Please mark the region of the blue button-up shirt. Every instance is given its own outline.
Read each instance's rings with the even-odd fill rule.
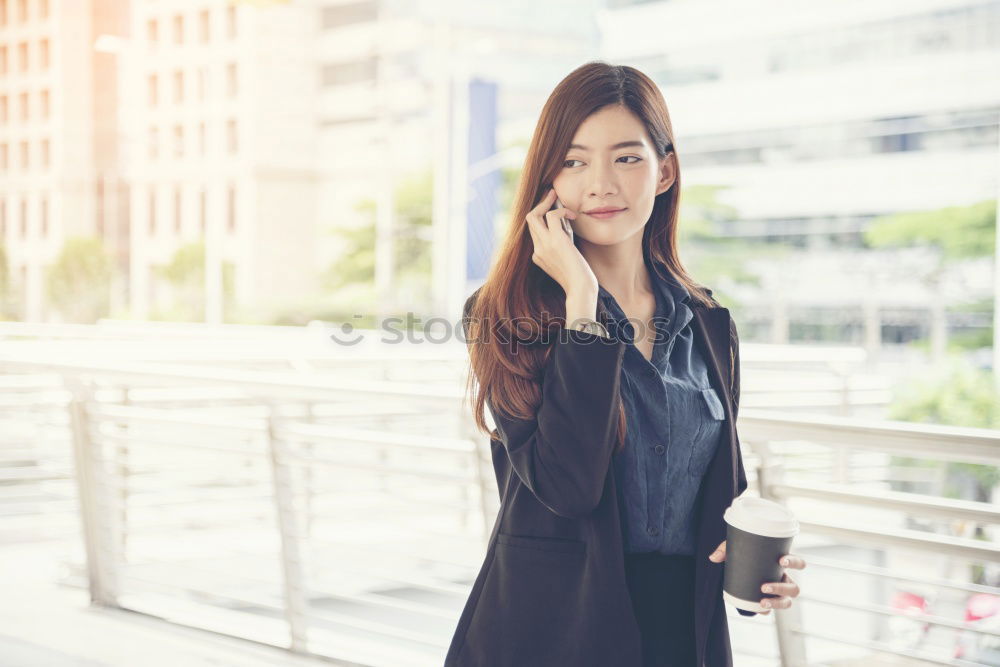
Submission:
[[[690,324],[693,314],[687,303],[691,299],[688,290],[672,277],[663,279],[650,269],[656,301],[654,324],[658,333],[649,362],[633,343],[637,332],[612,295],[599,285],[599,296],[613,319],[611,334],[627,342],[621,373],[622,398],[625,406],[627,429],[624,450],[613,457],[625,553],[656,552],[667,554],[694,554],[698,493],[701,481],[720,439],[724,417],[723,406],[709,380],[707,367],[695,342]],[[645,326],[635,321],[640,333]]]

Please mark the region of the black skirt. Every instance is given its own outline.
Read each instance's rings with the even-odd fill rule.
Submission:
[[[641,632],[644,667],[696,667],[694,615],[694,588],[695,572],[694,555],[668,555],[653,553],[625,554],[625,571],[634,612]]]

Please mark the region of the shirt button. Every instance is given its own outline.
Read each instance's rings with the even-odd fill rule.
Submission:
[[[654,447],[654,451],[658,454],[663,454],[666,448],[662,445],[657,445]]]
[[[653,526],[647,526],[647,531],[649,535],[656,535],[659,533],[659,529],[657,527]]]

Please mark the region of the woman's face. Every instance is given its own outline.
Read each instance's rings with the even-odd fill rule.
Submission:
[[[572,225],[576,236],[590,243],[601,245],[617,244],[642,231],[652,212],[655,196],[669,189],[675,179],[674,162],[670,153],[662,161],[658,159],[643,124],[630,110],[617,105],[597,111],[582,122],[574,136],[562,167],[552,184],[562,205],[578,213]],[[624,210],[609,216],[597,216],[595,210],[608,207]],[[625,146],[615,146],[623,142],[630,142]]]

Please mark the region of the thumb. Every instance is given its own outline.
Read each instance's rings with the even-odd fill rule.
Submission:
[[[723,541],[712,554],[709,555],[709,560],[716,562],[720,562],[725,560],[726,548],[726,543],[727,542]]]

